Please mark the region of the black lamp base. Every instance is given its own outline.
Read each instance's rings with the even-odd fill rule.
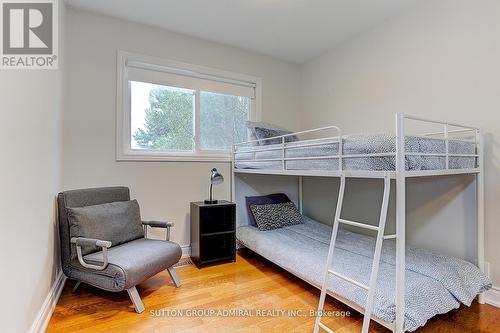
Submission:
[[[205,202],[203,203],[208,204],[217,204],[218,202],[218,200],[207,200],[209,199],[203,201]]]

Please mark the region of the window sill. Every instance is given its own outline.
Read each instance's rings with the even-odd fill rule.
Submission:
[[[223,153],[219,154],[187,153],[173,153],[145,151],[130,151],[128,152],[118,153],[115,161],[154,161],[177,162],[231,162],[231,157],[229,153],[225,154]]]

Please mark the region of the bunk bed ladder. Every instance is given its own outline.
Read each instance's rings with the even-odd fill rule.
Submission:
[[[314,333],[318,333],[320,328],[330,333],[335,333],[321,321],[321,314],[323,310],[327,291],[327,283],[331,276],[335,276],[366,290],[368,291],[366,302],[362,329],[362,333],[368,333],[373,306],[378,272],[382,247],[382,243],[384,239],[395,238],[395,235],[384,235],[388,206],[390,190],[390,176],[384,175],[384,190],[378,226],[368,224],[344,219],[341,218],[341,213],[345,189],[345,177],[343,174],[340,178],[339,192],[330,245],[327,260],[326,270],[322,286],[314,328]],[[377,231],[376,241],[369,285],[356,281],[333,270],[332,260],[339,226],[340,223],[371,230]]]

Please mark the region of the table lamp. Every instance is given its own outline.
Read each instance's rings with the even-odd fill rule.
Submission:
[[[213,200],[213,185],[217,185],[222,183],[224,180],[223,176],[218,171],[215,167],[211,171],[210,184],[209,197],[210,195],[209,199],[205,200],[205,204],[217,204],[219,200]]]

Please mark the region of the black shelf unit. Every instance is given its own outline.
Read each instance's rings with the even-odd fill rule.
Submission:
[[[228,201],[219,200],[217,204],[206,204],[202,201],[196,202],[191,202],[190,209],[191,229],[190,233],[191,239],[191,260],[195,263],[198,268],[208,265],[230,261],[236,261],[236,248],[235,225],[236,204]]]

